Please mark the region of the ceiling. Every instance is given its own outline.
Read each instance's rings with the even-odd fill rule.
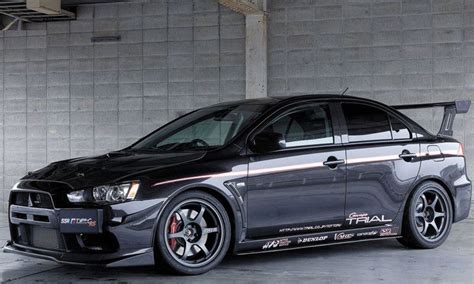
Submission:
[[[17,18],[18,19],[27,22],[57,21],[64,20],[70,20],[75,19],[75,15],[73,12],[65,10],[61,11],[58,15],[49,15],[32,10],[28,9],[26,5],[25,1],[15,0],[9,0],[0,2],[0,14],[3,14],[5,16],[9,16],[13,19]]]
[[[16,21],[31,22],[60,21],[75,20],[75,7],[80,5],[91,4],[107,3],[130,2],[144,2],[148,0],[62,0],[61,5],[62,9],[60,13],[56,15],[50,15],[32,10],[26,8],[26,0],[8,0],[4,1],[0,0],[0,15],[3,19],[0,22],[0,30],[6,26],[4,23],[2,28],[1,23]]]
[[[75,6],[87,4],[109,3],[128,2],[145,2],[145,0],[62,0],[62,6],[65,7]]]

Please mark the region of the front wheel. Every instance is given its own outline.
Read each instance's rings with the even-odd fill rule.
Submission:
[[[171,201],[166,207],[158,224],[155,249],[155,262],[159,269],[164,268],[169,271],[175,273],[189,275],[201,274],[207,272],[221,262],[225,255],[229,247],[231,234],[230,221],[225,209],[219,201],[211,195],[198,191],[192,191],[181,194]]]
[[[403,237],[398,241],[407,247],[416,248],[429,249],[438,247],[445,241],[449,234],[452,223],[452,206],[448,195],[445,189],[437,183],[433,182],[426,182],[419,186],[412,195],[407,205],[404,216],[402,232]]]

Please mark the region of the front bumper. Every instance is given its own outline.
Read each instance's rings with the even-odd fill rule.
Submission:
[[[9,220],[11,239],[3,248],[4,252],[13,253],[55,261],[59,263],[83,265],[95,265],[111,267],[154,265],[153,249],[154,227],[163,200],[152,200],[150,201],[134,201],[107,206],[99,209],[52,209],[10,205],[9,210]]]
[[[112,267],[145,266],[154,264],[154,259],[153,248],[146,248],[128,252],[128,253],[123,252],[112,254],[91,255],[90,253],[85,253],[59,252],[48,250],[19,245],[9,241],[3,248],[3,253],[13,253],[22,255],[32,257],[54,261],[61,264]]]

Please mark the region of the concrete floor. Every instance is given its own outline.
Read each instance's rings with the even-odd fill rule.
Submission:
[[[395,240],[378,241],[276,253],[241,256],[231,256],[215,269],[205,275],[189,277],[178,277],[158,274],[151,268],[103,269],[65,266],[46,261],[10,254],[0,253],[0,281],[17,283],[40,282],[49,283],[54,282],[67,283],[72,282],[89,283],[97,281],[111,283],[155,283],[162,281],[169,283],[180,283],[195,282],[214,283],[231,282],[260,283],[264,282],[279,283],[316,282],[321,283],[346,282],[369,283],[377,282],[400,283],[474,283],[474,219],[470,218],[454,225],[449,238],[440,248],[433,250],[413,250],[404,248]],[[2,245],[8,238],[7,217],[3,213],[0,217],[0,241]]]

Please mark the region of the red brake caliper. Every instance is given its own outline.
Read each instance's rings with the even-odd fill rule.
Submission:
[[[177,220],[174,214],[171,219],[169,231],[170,234],[176,233],[178,226]],[[174,238],[170,239],[169,240],[169,244],[172,250],[175,250],[176,244],[176,239]]]

